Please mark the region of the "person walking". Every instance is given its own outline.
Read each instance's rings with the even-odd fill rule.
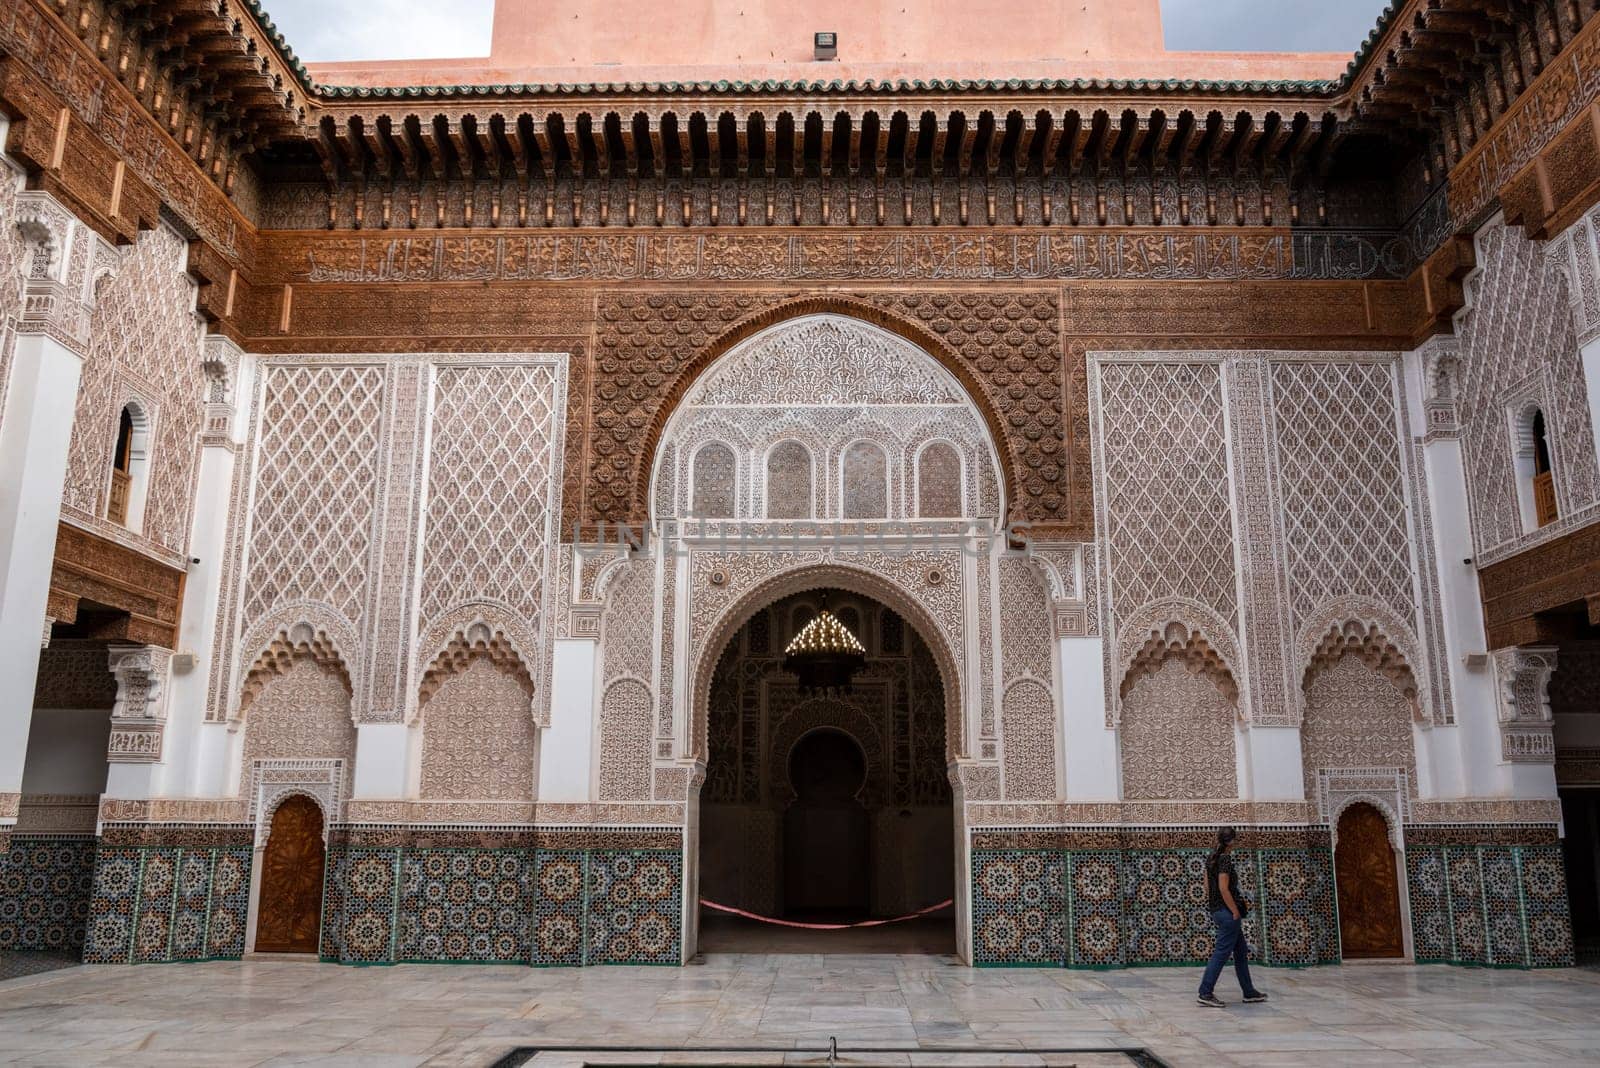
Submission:
[[[1268,1000],[1267,995],[1256,989],[1252,981],[1248,964],[1249,949],[1242,930],[1242,917],[1249,907],[1249,900],[1240,893],[1230,851],[1238,833],[1230,826],[1218,830],[1218,844],[1207,860],[1206,873],[1208,908],[1216,929],[1215,948],[1202,977],[1197,999],[1199,1006],[1223,1008],[1227,1004],[1215,996],[1214,987],[1228,958],[1233,956],[1236,975],[1246,1003],[1261,1003]]]

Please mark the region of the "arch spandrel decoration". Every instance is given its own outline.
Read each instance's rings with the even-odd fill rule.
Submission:
[[[954,495],[964,515],[1000,519],[1009,488],[990,416],[940,357],[901,333],[843,314],[813,313],[777,321],[717,351],[648,444],[652,465],[650,491],[656,519],[699,514],[696,459],[716,443],[731,447],[736,454],[737,498],[732,519],[766,519],[764,503],[772,497],[767,456],[776,445],[789,440],[806,448],[812,459],[817,519],[846,516],[845,489],[849,450],[865,440],[882,452],[885,506],[866,510],[886,520],[917,518],[910,461],[931,439],[942,439],[957,452],[961,486]]]
[[[1192,600],[1176,599],[1149,604],[1133,612],[1118,633],[1116,685],[1105,725],[1114,729],[1120,721],[1121,703],[1141,676],[1159,668],[1162,662],[1171,657],[1179,657],[1189,670],[1209,678],[1227,699],[1235,703],[1240,719],[1248,719],[1248,701],[1241,698],[1238,646],[1231,627],[1211,609]]]
[[[1299,672],[1296,681],[1297,722],[1304,720],[1305,694],[1317,675],[1350,653],[1358,656],[1372,669],[1390,681],[1410,705],[1415,722],[1431,727],[1434,715],[1424,678],[1416,670],[1422,662],[1416,655],[1416,641],[1410,629],[1389,608],[1375,601],[1366,598],[1345,600],[1326,607],[1303,626],[1298,637],[1295,662]]]
[[[480,618],[455,629],[450,637],[430,660],[420,679],[413,719],[451,676],[465,672],[475,659],[486,659],[514,679],[528,697],[530,713],[537,719],[541,710],[535,700],[537,690],[531,667],[518,645],[503,629]],[[548,709],[544,708],[544,719],[548,721]]]
[[[348,636],[340,637],[305,618],[295,622],[270,629],[271,638],[246,647],[260,650],[243,674],[233,721],[242,720],[255,700],[272,679],[287,674],[298,656],[312,659],[320,668],[338,677],[348,694],[353,692],[353,681],[348,666],[350,661],[345,651],[352,648]]]

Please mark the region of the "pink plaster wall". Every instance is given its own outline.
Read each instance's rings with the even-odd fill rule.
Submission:
[[[312,64],[310,70],[319,83],[369,85],[742,80],[801,80],[939,78],[1126,78],[1317,79],[1337,77],[1349,61],[1349,53],[1252,53],[1166,52],[1163,45],[1159,0],[736,0],[497,0],[490,57],[465,59]],[[839,34],[839,59],[827,63],[812,60],[812,34],[823,29]]]

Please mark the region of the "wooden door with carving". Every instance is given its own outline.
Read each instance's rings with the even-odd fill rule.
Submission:
[[[322,813],[312,799],[297,795],[286,799],[275,812],[264,853],[255,948],[257,952],[313,953],[318,951],[325,862]]]
[[[1384,816],[1373,806],[1358,802],[1345,809],[1338,822],[1335,856],[1336,889],[1343,958],[1362,959],[1404,957],[1404,943],[1397,869]]]

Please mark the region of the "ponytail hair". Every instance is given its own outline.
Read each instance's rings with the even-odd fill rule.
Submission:
[[[1231,826],[1220,827],[1217,833],[1217,844],[1208,859],[1208,867],[1214,865],[1223,852],[1237,838],[1237,831]]]

